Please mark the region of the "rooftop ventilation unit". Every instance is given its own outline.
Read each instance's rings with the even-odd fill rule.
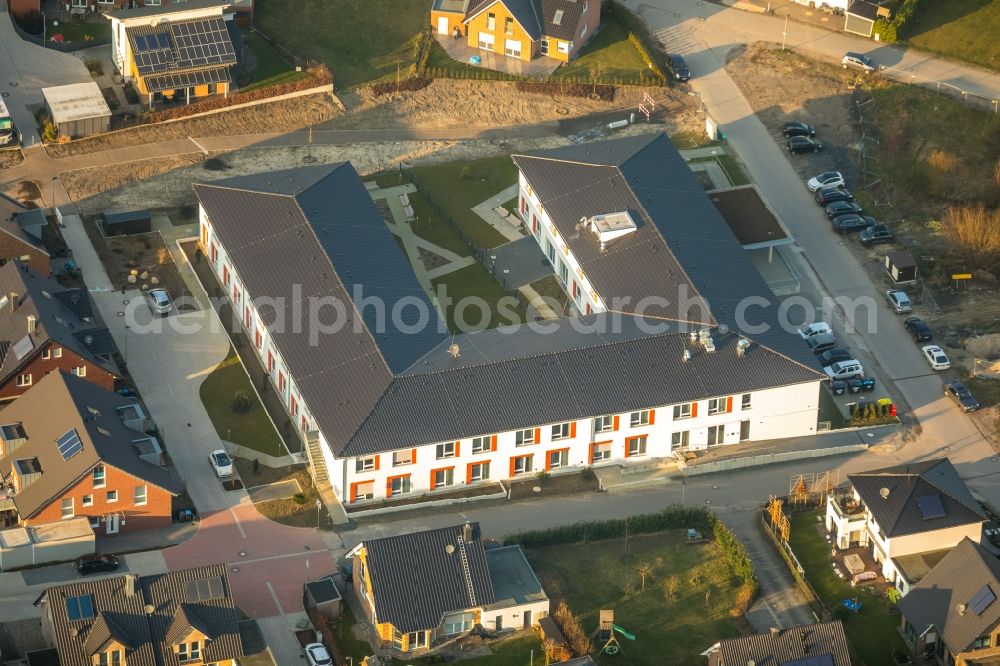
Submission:
[[[737,356],[742,357],[745,355],[751,344],[750,340],[745,338],[741,338],[738,342],[736,348]]]
[[[713,339],[708,329],[701,329],[699,332],[699,341],[707,353],[708,352],[714,352],[716,349]]]
[[[608,214],[596,215],[587,220],[588,225],[598,238],[603,252],[609,242],[634,232],[637,226],[629,213],[625,211]]]

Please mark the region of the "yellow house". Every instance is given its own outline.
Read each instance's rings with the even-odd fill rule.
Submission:
[[[486,548],[478,524],[470,522],[462,525],[362,542],[347,555],[352,561],[354,591],[384,647],[402,654],[427,652],[480,626],[491,632],[502,632],[534,627],[549,613],[549,601],[519,546]]]
[[[112,56],[117,68],[125,79],[133,82],[143,101],[151,106],[156,101],[182,101],[187,104],[194,98],[217,94],[228,94],[231,88],[230,69],[236,62],[236,56],[223,6],[211,0],[194,0],[185,3],[118,10],[106,13],[112,24]]]
[[[431,13],[432,28],[437,35],[463,38],[469,47],[527,61],[539,56],[545,56],[564,62],[571,60],[599,27],[601,15],[601,0],[434,0]]]

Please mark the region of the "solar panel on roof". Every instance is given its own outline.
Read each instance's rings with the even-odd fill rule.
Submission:
[[[22,338],[14,345],[13,350],[15,355],[18,360],[22,360],[34,347],[34,342],[30,335],[27,335]]]
[[[187,602],[193,602],[204,601],[224,597],[224,588],[221,577],[217,576],[215,577],[191,581],[186,584],[185,595]]]
[[[148,48],[147,45],[145,36],[136,36],[134,39],[136,50],[140,52],[144,51]]]
[[[972,598],[968,603],[968,607],[978,615],[981,615],[996,599],[996,595],[988,584],[982,587]]]
[[[170,48],[170,44],[168,36],[164,33],[157,33],[156,36],[158,45],[161,49],[165,49]]]
[[[65,601],[67,610],[67,618],[71,621],[91,619],[95,616],[94,601],[92,594],[78,596],[66,597]]]
[[[945,510],[942,504],[940,495],[935,494],[925,496],[918,498],[918,505],[924,520],[929,520],[943,517],[946,515]]]
[[[83,446],[76,429],[72,429],[56,440],[57,447],[64,460],[67,460],[82,450]]]

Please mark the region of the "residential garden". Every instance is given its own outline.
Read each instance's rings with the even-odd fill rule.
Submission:
[[[823,526],[822,520],[824,507],[791,514],[788,544],[804,571],[804,583],[800,581],[800,589],[811,602],[820,619],[840,619],[843,623],[847,637],[863,662],[870,665],[895,663],[894,657],[909,653],[898,631],[901,616],[879,586],[852,587],[850,583],[834,574],[831,547],[822,534]],[[862,603],[862,608],[857,612],[850,611],[842,605],[842,601],[855,599]],[[791,566],[793,577],[801,581],[796,570]]]
[[[952,0],[948,2],[938,2],[922,0],[900,36],[908,44],[919,49],[957,59],[994,70],[1000,70],[1000,40],[995,39],[1000,32],[1000,3],[995,0]]]

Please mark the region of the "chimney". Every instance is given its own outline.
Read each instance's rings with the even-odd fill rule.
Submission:
[[[19,296],[17,292],[11,291],[9,294],[9,299],[11,307],[11,312],[15,312],[19,304]]]
[[[36,319],[34,315],[28,315],[26,319],[27,323],[27,332],[29,335],[35,333],[36,327]]]
[[[685,349],[683,352],[682,356],[682,360],[685,364],[686,363],[690,360],[691,356],[691,354],[689,350]]]
[[[777,627],[772,626],[771,628],[770,626],[770,632],[771,636],[776,636],[780,634],[780,629]]]
[[[462,538],[465,543],[471,543],[473,536],[473,526],[471,522],[467,522],[463,525],[462,532]]]
[[[138,576],[134,574],[126,574],[125,579],[125,592],[126,596],[131,597],[135,596],[136,590],[136,585]]]

